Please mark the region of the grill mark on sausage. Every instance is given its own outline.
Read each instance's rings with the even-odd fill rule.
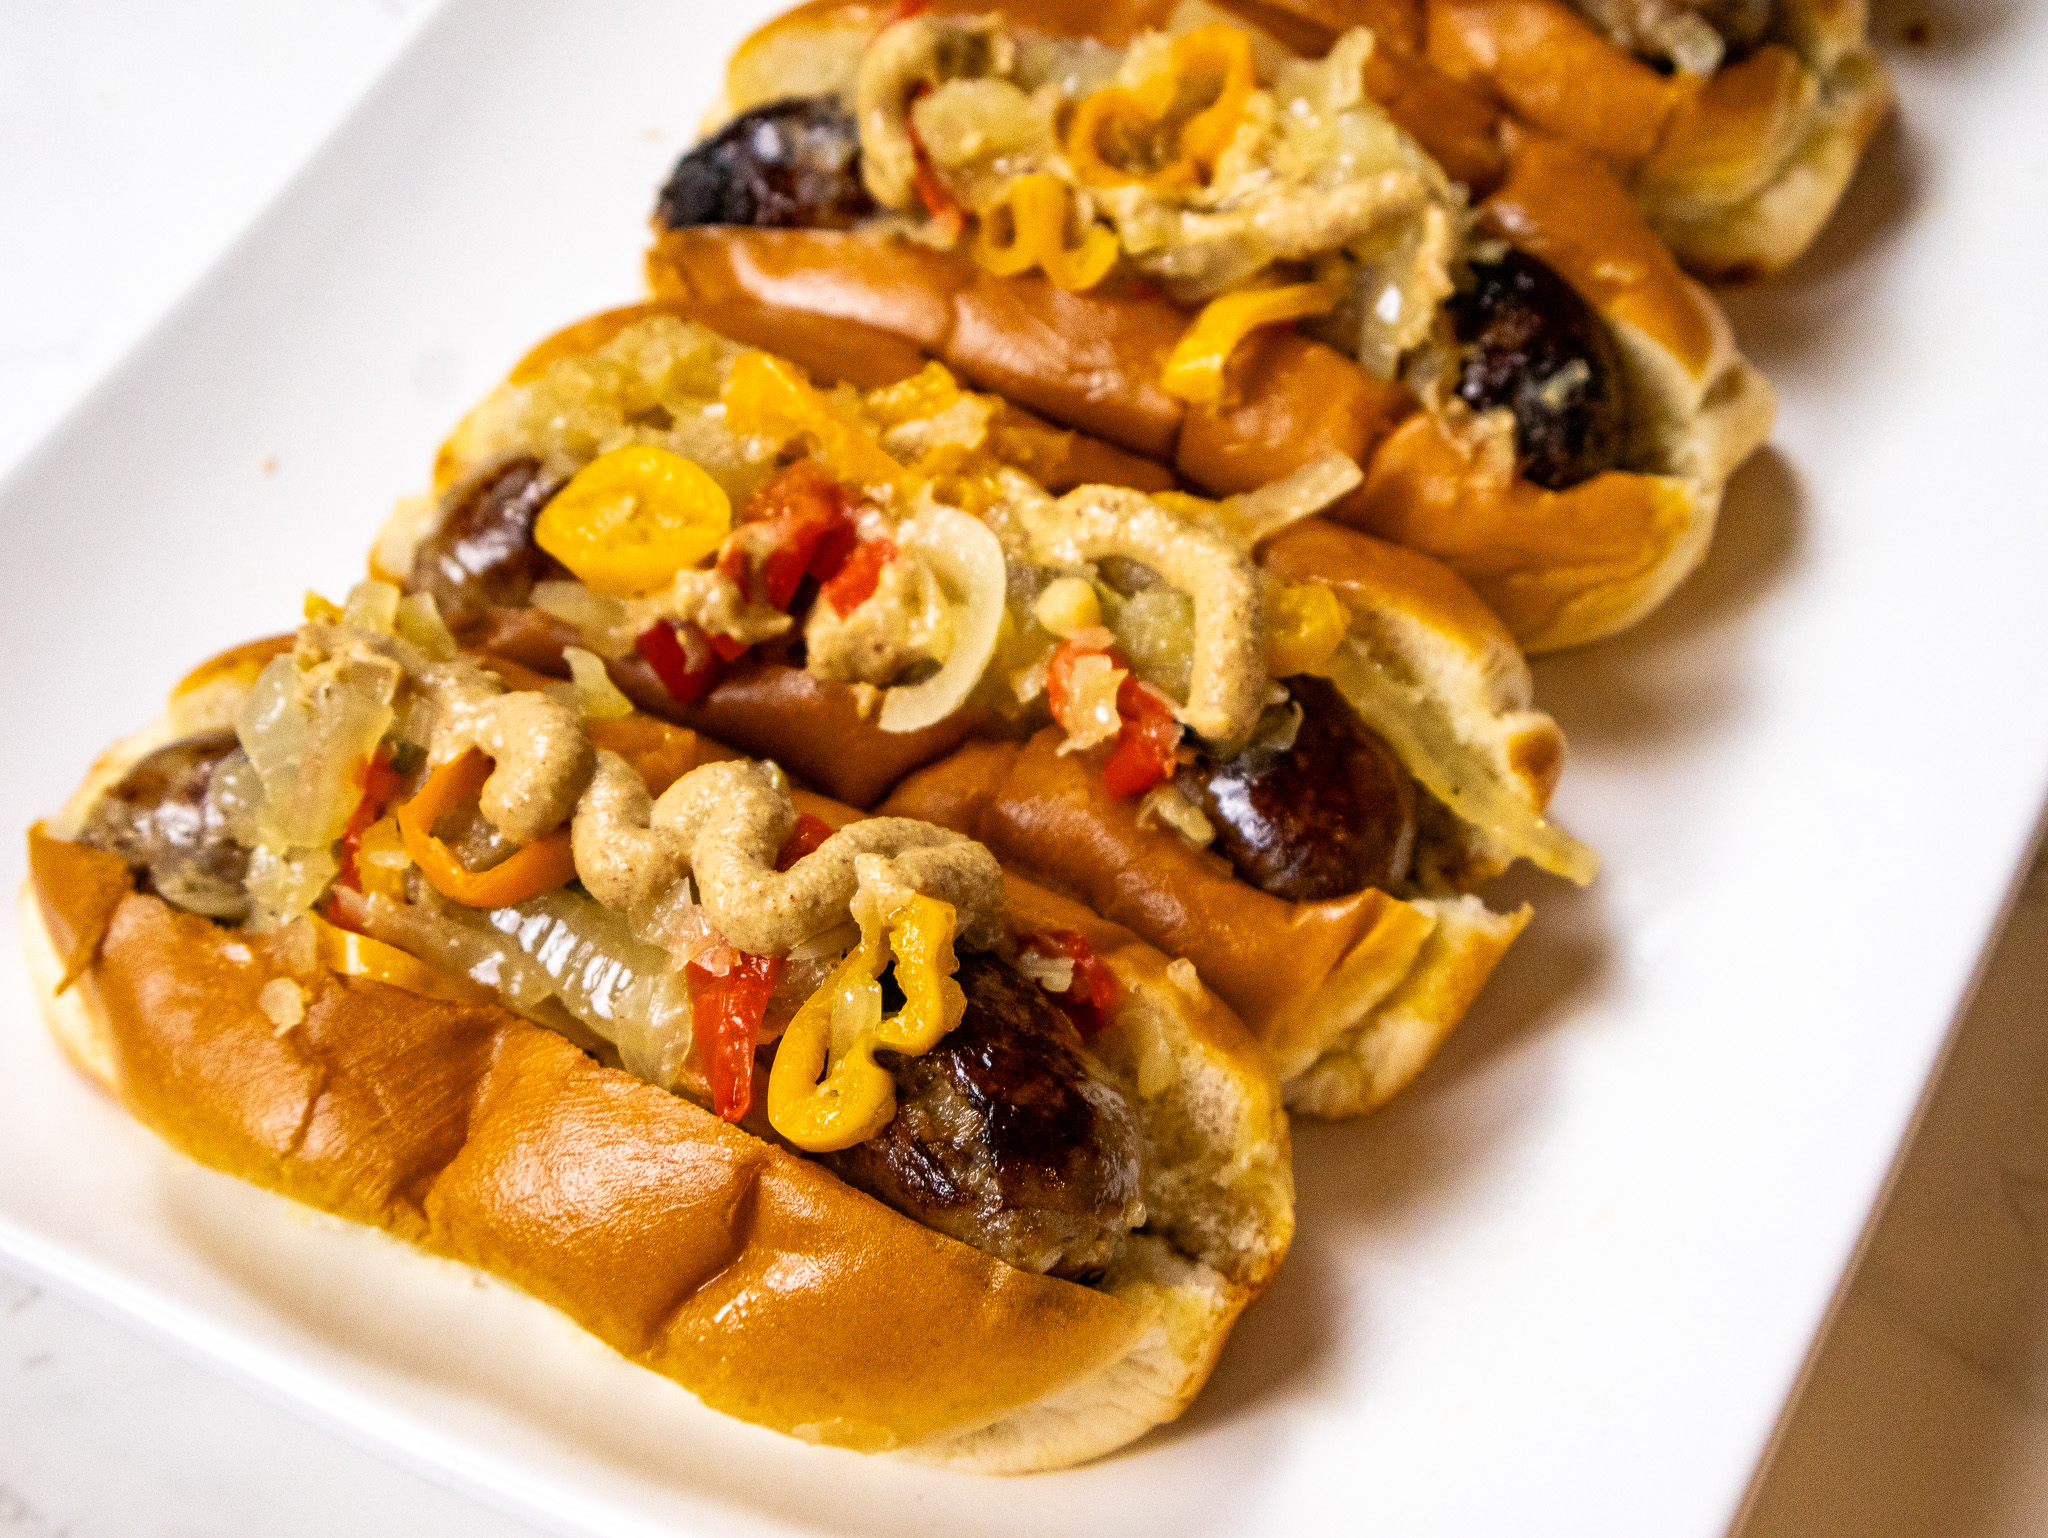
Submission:
[[[1216,829],[1215,849],[1229,859],[1239,878],[1267,893],[1294,902],[1322,901],[1373,887],[1392,889],[1407,877],[1415,842],[1416,806],[1414,783],[1390,748],[1361,722],[1328,681],[1303,675],[1286,682],[1303,715],[1293,742],[1286,750],[1254,747],[1224,761],[1205,757],[1180,771],[1176,782],[1181,794],[1201,807]]]
[[[897,1078],[898,1106],[894,1120],[872,1139],[824,1160],[841,1178],[921,1222],[1021,1268],[1074,1279],[1096,1276],[1110,1263],[1126,1233],[1143,1221],[1138,1125],[1124,1094],[1084,1046],[1071,1020],[1036,986],[994,958],[970,955],[955,974],[968,999],[963,1021],[934,1048],[915,1058],[882,1051],[876,1057]]]

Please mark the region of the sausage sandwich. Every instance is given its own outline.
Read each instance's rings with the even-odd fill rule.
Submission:
[[[1562,765],[1561,733],[1532,703],[1529,672],[1513,639],[1466,584],[1437,561],[1312,516],[1359,485],[1357,466],[1333,454],[1266,488],[1224,500],[1094,481],[1055,494],[1020,465],[1072,467],[1084,450],[928,364],[909,380],[867,391],[819,387],[788,362],[646,306],[583,324],[551,342],[460,424],[441,455],[443,490],[395,513],[372,564],[438,601],[465,642],[560,677],[592,678],[863,806],[897,788],[891,809],[958,828],[1195,966],[1276,1054],[1292,1105],[1336,1116],[1370,1109],[1407,1082],[1458,1018],[1528,915],[1490,913],[1473,892],[1517,857],[1583,882],[1595,857],[1542,816]]]
[[[1286,1122],[1263,1053],[1193,972],[1069,901],[1005,875],[986,849],[946,830],[794,794],[778,771],[635,711],[602,681],[547,681],[507,661],[459,653],[430,601],[371,580],[339,607],[314,602],[299,633],[219,658],[181,685],[162,722],[110,750],[60,816],[32,830],[23,922],[41,998],[66,1053],[157,1134],[201,1162],[508,1279],[720,1410],[809,1440],[992,1472],[1052,1468],[1101,1454],[1178,1413],[1201,1385],[1235,1317],[1281,1261],[1292,1227]]]
[[[1331,516],[1438,556],[1468,579],[1529,650],[1569,645],[1621,630],[1658,604],[1705,554],[1727,477],[1770,431],[1772,392],[1738,353],[1719,307],[1673,260],[1604,161],[1570,142],[1526,129],[1499,132],[1477,207],[1466,153],[1411,132],[1369,89],[1380,45],[1363,25],[1337,33],[1319,57],[1299,57],[1241,17],[1186,4],[1167,14],[1077,37],[1078,7],[1020,7],[1013,17],[808,6],[764,27],[731,61],[722,125],[682,160],[660,198],[648,276],[657,296],[709,307],[775,306],[877,331],[1054,420],[1163,462],[1208,494],[1242,494],[1332,452],[1360,462],[1367,479]]]

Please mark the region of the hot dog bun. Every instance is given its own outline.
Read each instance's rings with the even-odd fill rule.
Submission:
[[[1175,831],[1141,822],[1135,802],[1107,795],[1090,754],[1062,755],[1059,732],[1047,730],[1024,744],[977,743],[907,778],[881,810],[955,828],[985,843],[1001,857],[1192,962],[1270,1050],[1290,1109],[1330,1118],[1371,1111],[1408,1083],[1456,1024],[1532,911],[1498,914],[1464,891],[1505,867],[1512,853],[1470,826],[1423,890],[1401,899],[1373,888],[1324,902],[1290,903],[1248,887],[1219,856],[1190,847]],[[1428,558],[1312,519],[1274,539],[1263,562],[1280,576],[1331,584],[1352,611],[1354,638],[1414,682],[1461,740],[1474,746],[1508,793],[1537,814],[1546,806],[1562,766],[1563,740],[1553,720],[1531,708],[1529,672],[1509,634],[1457,575]]]
[[[1776,273],[1807,247],[1832,212],[1892,98],[1888,77],[1867,39],[1867,6],[1859,0],[1776,0],[1761,46],[1722,64],[1703,79],[1660,72],[1608,39],[1564,0],[1372,0],[1263,0],[1240,11],[1280,11],[1307,29],[1289,38],[1290,46],[1313,53],[1350,25],[1372,25],[1382,54],[1368,70],[1367,89],[1444,161],[1441,100],[1424,104],[1413,79],[1453,88],[1532,128],[1574,142],[1607,162],[1687,270],[1714,281],[1742,281]],[[1461,175],[1479,196],[1493,190],[1487,165],[1478,161],[1475,175]]]
[[[1657,607],[1705,557],[1728,476],[1768,437],[1775,413],[1775,392],[1737,350],[1725,315],[1709,294],[1681,272],[1607,169],[1588,152],[1558,139],[1518,133],[1506,183],[1482,205],[1482,216],[1509,241],[1546,262],[1600,313],[1621,353],[1630,407],[1631,437],[1624,457],[1646,473],[1607,472],[1562,491],[1549,491],[1507,473],[1453,439],[1436,418],[1417,413],[1397,428],[1368,467],[1367,483],[1336,515],[1363,530],[1431,553],[1466,577],[1531,653],[1574,645],[1623,630]]]
[[[1115,926],[1023,881],[1010,884],[1007,909],[1018,930],[1072,929],[1086,936],[1126,988],[1126,1002],[1094,1046],[1135,1089],[1145,1139],[1147,1223],[1099,1285],[1085,1286],[1019,1271],[883,1207],[810,1162],[588,1056],[566,1039],[492,1004],[434,998],[311,962],[290,940],[228,929],[139,893],[118,857],[59,837],[62,820],[32,830],[21,926],[39,998],[64,1053],[174,1148],[212,1167],[499,1276],[558,1308],[630,1359],[673,1379],[718,1410],[809,1440],[997,1473],[1056,1467],[1096,1456],[1175,1416],[1201,1385],[1233,1320],[1280,1262],[1292,1230],[1292,1191],[1285,1122],[1264,1056],[1227,1009],[1185,970]],[[166,722],[105,759],[67,816],[139,752],[177,730]],[[281,978],[297,987],[304,1015],[283,1029],[258,996]],[[805,809],[843,823],[852,809],[807,799]]]
[[[1509,183],[1487,205],[1513,241],[1554,264],[1611,326],[1624,360],[1635,415],[1629,460],[1653,469],[1609,472],[1557,493],[1503,472],[1459,445],[1402,385],[1385,383],[1323,344],[1282,330],[1255,337],[1232,356],[1224,405],[1187,407],[1156,390],[1157,368],[1187,316],[1161,298],[1067,294],[1039,278],[1000,278],[906,242],[835,231],[693,228],[662,233],[649,256],[650,281],[664,296],[766,294],[784,304],[830,304],[833,316],[886,327],[897,295],[911,281],[936,283],[906,315],[940,358],[976,385],[1022,396],[1033,408],[1144,453],[1168,455],[1187,480],[1216,495],[1249,491],[1332,451],[1364,463],[1368,483],[1333,516],[1442,559],[1474,584],[1531,652],[1581,643],[1625,628],[1656,607],[1704,557],[1728,473],[1768,436],[1775,401],[1767,383],[1736,351],[1724,316],[1708,294],[1682,274],[1599,163],[1561,143],[1523,138]],[[1603,218],[1594,239],[1574,238],[1575,220]],[[948,300],[959,318],[949,331],[929,299]],[[1598,243],[1610,233],[1619,256],[1609,262]]]

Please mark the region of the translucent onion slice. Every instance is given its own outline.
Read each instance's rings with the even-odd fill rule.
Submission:
[[[1319,672],[1330,679],[1369,727],[1382,736],[1414,777],[1460,818],[1499,839],[1514,855],[1583,886],[1597,874],[1600,857],[1590,848],[1546,820],[1475,748],[1460,739],[1447,715],[1430,701],[1420,687],[1400,681],[1354,639],[1343,642]]]
[[[975,687],[994,653],[1006,595],[1004,554],[995,533],[977,519],[955,509],[933,505],[898,527],[894,537],[899,547],[918,556],[936,574],[958,608],[953,649],[939,672],[919,684],[891,687],[884,695],[878,719],[881,730],[904,734],[935,724],[960,707]]]
[[[1304,465],[1281,479],[1250,492],[1226,499],[1220,506],[1221,516],[1232,533],[1249,547],[1293,524],[1317,513],[1341,499],[1364,479],[1358,462],[1343,453],[1334,452]]]

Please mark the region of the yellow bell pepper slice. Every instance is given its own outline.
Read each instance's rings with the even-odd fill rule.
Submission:
[[[880,1017],[880,976],[885,960],[881,926],[863,926],[863,938],[827,983],[802,1005],[781,1038],[769,1076],[768,1113],[771,1126],[792,1144],[814,1153],[848,1148],[877,1134],[895,1114],[894,1079],[873,1058],[878,1047],[913,1056],[929,1050],[961,1021],[965,1006],[964,993],[950,975],[958,966],[952,943],[957,916],[953,905],[918,893],[885,917],[887,944],[896,959],[896,980],[906,999],[904,1009],[885,1019]]]
[[[972,249],[975,259],[986,269],[1000,276],[1013,276],[1038,265],[1054,283],[1070,291],[1084,291],[1101,282],[1115,265],[1120,250],[1116,236],[1103,226],[1089,222],[1079,246],[1069,249],[1066,240],[1070,194],[1065,184],[1051,174],[1035,173],[1016,178],[1000,206],[1009,209],[1011,233],[1007,243],[998,242],[990,233],[994,208],[982,215]]]
[[[1259,327],[1328,313],[1337,303],[1340,295],[1333,285],[1306,283],[1235,292],[1211,301],[1178,340],[1162,372],[1160,387],[1167,393],[1192,404],[1214,406],[1222,400],[1225,368],[1232,353],[1248,334]]]
[[[965,1006],[964,992],[951,975],[959,966],[953,948],[956,911],[951,904],[920,894],[911,898],[889,921],[889,943],[896,960],[895,980],[907,999],[902,1011],[881,1021],[875,1034],[880,1045],[909,1056],[926,1052],[961,1021]]]
[[[405,850],[427,881],[444,896],[465,906],[489,909],[512,905],[566,884],[575,874],[570,830],[566,825],[519,849],[499,863],[479,872],[467,868],[433,832],[434,824],[449,811],[476,798],[494,766],[488,757],[473,749],[435,770],[415,795],[395,814]]]
[[[465,1005],[499,1004],[496,992],[466,978],[450,975],[387,943],[334,925],[314,914],[309,914],[316,935],[316,953],[321,964],[338,974],[375,980],[425,997]]]
[[[770,1073],[767,1102],[770,1126],[796,1146],[813,1153],[836,1151],[856,1145],[879,1132],[895,1114],[894,1078],[874,1061],[876,1038],[872,1028],[858,1029],[826,1071],[836,1021],[861,1009],[866,991],[872,990],[874,1012],[879,1015],[879,986],[871,970],[869,947],[864,943],[847,957],[833,977],[801,1006],[780,1039]]]
[[[1141,185],[1162,192],[1186,191],[1205,184],[1234,136],[1257,80],[1249,37],[1241,28],[1214,22],[1178,38],[1169,53],[1167,67],[1137,88],[1112,87],[1094,93],[1078,104],[1068,131],[1068,156],[1082,182],[1095,186]],[[1209,105],[1176,125],[1170,120],[1177,107],[1213,79],[1219,83]],[[1105,139],[1117,146],[1117,161],[1103,155]],[[1148,170],[1129,168],[1131,160],[1152,167]]]
[[[1327,583],[1304,583],[1274,583],[1268,591],[1266,605],[1266,656],[1268,677],[1282,679],[1313,670],[1326,662],[1349,632],[1350,612]]]
[[[738,357],[722,393],[729,428],[742,435],[773,438],[785,442],[800,435],[812,441],[814,458],[845,485],[901,487],[902,467],[856,424],[839,413],[793,364],[765,353],[749,352]]]
[[[732,526],[731,505],[724,490],[696,465],[678,455],[650,445],[630,445],[603,454],[579,471],[544,508],[534,525],[534,541],[594,591],[613,597],[635,597],[664,587],[679,571],[696,566],[717,551]]]

